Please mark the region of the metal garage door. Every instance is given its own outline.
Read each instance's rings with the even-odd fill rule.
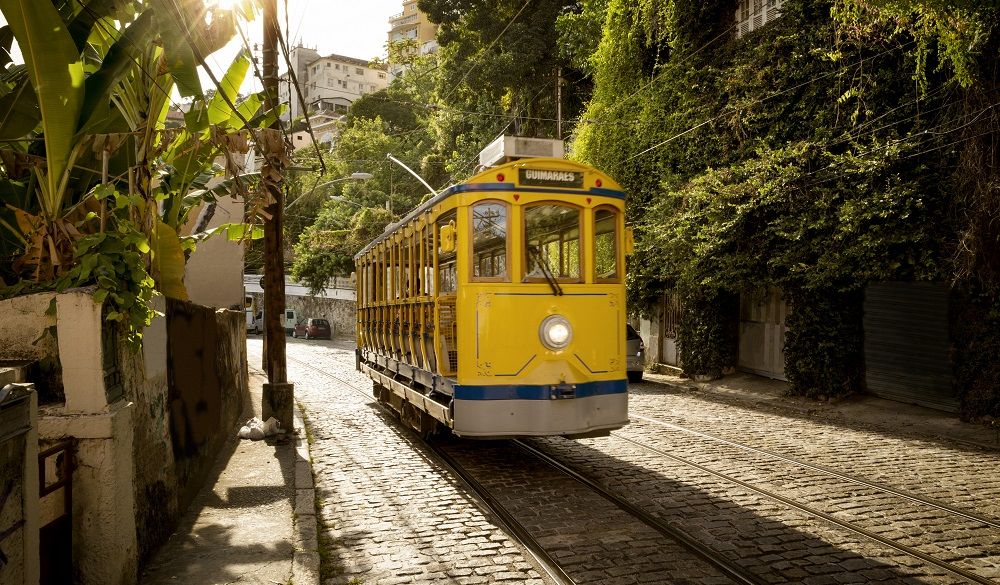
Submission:
[[[939,283],[888,282],[871,284],[866,289],[864,305],[864,349],[866,365],[866,384],[869,391],[881,397],[948,411],[958,411],[958,402],[953,392],[952,368],[949,359],[948,318],[948,285]]]
[[[749,372],[780,380],[787,380],[784,371],[784,346],[787,327],[785,323],[788,312],[788,307],[779,290],[771,288],[760,296],[741,294],[740,301],[739,342],[737,367],[742,371]]]

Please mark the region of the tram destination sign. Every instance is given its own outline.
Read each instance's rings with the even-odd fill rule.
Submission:
[[[579,172],[536,169],[520,168],[519,171],[519,182],[523,186],[564,187],[583,188],[584,174]]]

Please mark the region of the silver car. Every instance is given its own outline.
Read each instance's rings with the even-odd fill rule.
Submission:
[[[627,374],[629,382],[640,382],[642,381],[645,364],[645,346],[638,332],[632,326],[627,324],[626,327],[626,346]]]

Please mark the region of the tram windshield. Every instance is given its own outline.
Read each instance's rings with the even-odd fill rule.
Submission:
[[[543,204],[525,208],[524,214],[525,252],[525,281],[537,279],[572,281],[579,280],[581,276],[580,261],[580,209],[568,205],[554,204]]]
[[[507,267],[507,220],[508,216],[506,204],[498,202],[488,202],[475,205],[472,209],[473,237],[473,277],[478,280],[506,279]]]

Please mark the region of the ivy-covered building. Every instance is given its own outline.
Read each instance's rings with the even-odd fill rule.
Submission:
[[[606,170],[629,188],[638,250],[630,268],[629,292],[633,310],[651,319],[669,342],[660,347],[663,356],[675,349],[678,362],[692,376],[717,376],[734,367],[788,380],[798,394],[822,398],[864,391],[961,411],[964,418],[1000,417],[1000,95],[1000,12],[996,3],[964,0],[668,0],[639,2],[607,0],[600,45],[591,57],[595,93],[575,132],[574,156]]]

